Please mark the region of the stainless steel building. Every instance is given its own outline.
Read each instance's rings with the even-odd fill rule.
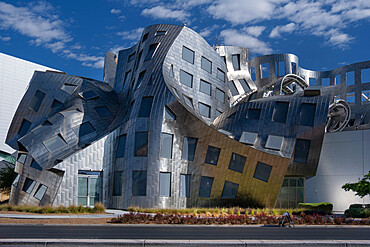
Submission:
[[[331,71],[317,72],[300,68],[297,56],[290,54],[283,54],[264,56],[248,60],[248,48],[224,46],[211,47],[200,35],[187,27],[170,25],[152,25],[145,29],[139,42],[131,48],[120,51],[118,56],[107,51],[104,72],[104,83],[82,77],[70,76],[64,73],[36,72],[17,110],[7,136],[7,144],[17,150],[16,176],[11,193],[11,203],[43,205],[78,204],[91,205],[100,200],[108,207],[125,208],[131,206],[173,208],[235,204],[292,207],[305,199],[305,179],[315,176],[318,168],[325,133],[369,128],[370,103],[369,98],[370,83],[361,79],[362,71],[370,68],[370,61],[345,66]],[[353,73],[352,82],[347,78]]]

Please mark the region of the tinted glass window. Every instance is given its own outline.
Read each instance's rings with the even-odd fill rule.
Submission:
[[[47,186],[46,186],[42,184],[40,184],[36,191],[34,195],[35,198],[39,200],[43,200],[42,199],[47,189]]]
[[[173,139],[173,135],[171,134],[166,133],[162,133],[161,142],[161,157],[166,158],[172,158],[172,151]]]
[[[207,155],[206,153],[205,163],[213,165],[217,165],[218,160],[221,150],[221,149],[216,147],[210,146],[208,146]]]
[[[36,181],[32,180],[33,179],[26,178],[24,185],[22,189],[24,191],[29,194],[31,193],[33,189],[36,184]]]
[[[229,181],[225,181],[224,187],[222,193],[221,198],[236,198],[237,193],[239,184],[234,183]]]
[[[124,157],[125,152],[126,140],[126,135],[123,135],[119,136],[117,148],[116,153],[116,158],[119,158]]]
[[[255,141],[257,137],[257,133],[247,132],[242,132],[242,134],[239,141],[240,142],[247,144],[254,145]]]
[[[113,191],[113,196],[121,196],[122,194],[122,178],[123,172],[121,171],[115,171],[114,174]]]
[[[197,142],[197,138],[185,137],[184,138],[182,152],[182,160],[184,160],[193,161],[196,149]]]
[[[24,136],[28,131],[30,129],[31,123],[31,122],[25,119],[23,119],[21,126],[18,132],[18,133],[20,136]]]
[[[79,135],[80,137],[91,133],[95,131],[95,129],[91,124],[90,122],[86,122],[82,124],[81,124],[79,128]]]
[[[269,76],[269,64],[267,63],[263,64],[262,65],[261,63],[260,68],[262,71],[262,78],[268,78]]]
[[[134,60],[135,52],[131,54],[130,54],[128,58],[128,63]]]
[[[315,104],[303,103],[301,104],[300,117],[300,122],[299,120],[300,125],[311,126],[315,125],[314,124],[314,120],[315,116],[316,106]]]
[[[216,94],[215,96],[217,100],[224,103],[225,99],[225,93],[221,90],[217,88],[216,89]]]
[[[71,84],[67,83],[65,83],[62,87],[61,89],[66,92],[70,94],[73,93],[74,89],[75,91],[76,85]]]
[[[199,197],[210,197],[211,189],[212,189],[213,179],[212,177],[208,177],[202,176],[201,179],[199,193]]]
[[[173,111],[166,106],[165,107],[165,118],[168,119],[172,120],[176,120],[176,115],[172,112]]]
[[[294,162],[301,163],[307,163],[308,159],[309,152],[310,146],[310,140],[300,139],[297,138],[296,140],[294,158]]]
[[[42,169],[42,167],[34,160],[33,160],[30,166],[31,167],[41,171]]]
[[[145,61],[146,61],[150,60],[153,56],[159,44],[157,43],[155,44],[151,44],[149,47],[147,55],[145,59]]]
[[[255,172],[253,177],[262,181],[267,182],[270,176],[272,168],[272,166],[265,164],[261,162],[258,162],[257,165]]]
[[[31,102],[30,107],[30,108],[36,112],[38,111],[45,96],[45,93],[41,92],[42,91],[37,90]]]
[[[155,35],[156,36],[166,35],[167,31],[157,31]]]
[[[167,172],[160,172],[160,196],[170,197],[171,193],[171,173]]]
[[[140,73],[138,77],[138,79],[136,85],[136,89],[140,87],[144,78],[146,70],[145,70],[141,72]]]
[[[153,99],[153,97],[143,97],[141,103],[138,115],[138,117],[149,117],[151,112],[152,105]]]
[[[231,92],[232,96],[238,95],[239,93],[233,81],[229,81],[229,88]]]
[[[96,92],[92,90],[87,90],[89,91],[82,92],[79,94],[83,99],[88,100],[94,99],[99,97],[99,96]]]
[[[60,134],[57,135],[47,140],[43,141],[43,143],[47,149],[50,153],[53,153],[58,150],[67,146],[67,144],[64,140]]]
[[[190,49],[184,46],[183,45],[182,54],[182,59],[183,59],[188,62],[192,64],[194,64],[194,51],[193,51]]]
[[[204,93],[210,95],[211,95],[211,84],[203,80],[200,80],[200,88],[199,90]]]
[[[147,171],[133,171],[132,180],[132,195],[135,196],[146,196],[147,178]]]
[[[210,118],[211,111],[211,107],[205,104],[201,103],[199,103],[199,111],[201,115],[205,117]]]
[[[180,197],[190,197],[190,189],[191,175],[187,174],[181,174],[180,177]]]
[[[142,42],[146,41],[149,35],[149,33],[147,33],[145,34],[144,35],[142,39]]]
[[[229,166],[228,168],[231,170],[236,171],[240,173],[244,172],[243,171],[246,160],[246,157],[240,155],[235,153],[232,153],[232,154]]]
[[[281,149],[283,143],[284,137],[281,136],[269,135],[266,143],[265,147],[270,149],[279,150]]]
[[[184,100],[186,104],[187,105],[192,108],[193,108],[192,99],[184,95]]]
[[[63,103],[55,99],[54,99],[50,109],[47,115],[47,117],[49,117],[53,115],[58,112],[61,107],[62,107]]]
[[[282,123],[286,123],[287,113],[288,113],[289,103],[287,102],[276,102],[273,113],[272,120],[272,121]]]
[[[247,93],[251,91],[246,80],[244,79],[239,79],[239,81],[241,84],[245,92]]]
[[[251,78],[254,82],[256,79],[256,75],[255,68],[253,67],[251,68],[250,69]]]
[[[24,164],[24,163],[26,159],[27,155],[22,153],[18,153],[18,157],[17,161],[23,164]]]
[[[148,132],[136,132],[135,135],[135,149],[134,156],[147,156],[148,148]]]
[[[258,120],[260,119],[261,109],[254,109],[250,108],[248,109],[247,118],[249,119]]]
[[[218,78],[224,82],[225,80],[225,74],[222,70],[218,69],[217,70],[217,78]]]
[[[194,76],[182,70],[180,70],[180,82],[185,85],[189,87],[192,87],[193,77]]]
[[[201,67],[204,71],[205,70],[210,73],[212,72],[212,62],[204,57],[202,57],[201,60]]]
[[[233,55],[232,56],[232,62],[234,70],[240,70],[240,56],[239,54],[235,54]]]
[[[109,111],[107,107],[103,106],[99,106],[101,107],[94,107],[95,111],[97,112],[100,117],[107,117],[112,116],[111,112]]]

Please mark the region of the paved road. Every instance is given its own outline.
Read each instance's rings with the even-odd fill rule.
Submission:
[[[172,240],[177,239],[198,240],[202,239],[207,240],[211,239],[216,240],[235,240],[239,239],[262,240],[370,240],[370,227],[301,227],[289,228],[267,227],[260,227],[214,226],[210,227],[202,226],[163,226],[153,225],[149,226],[137,225],[77,225],[4,225],[0,225],[0,239],[8,238],[49,239],[163,239]]]

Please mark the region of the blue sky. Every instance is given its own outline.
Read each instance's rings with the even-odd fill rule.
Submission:
[[[250,58],[267,54],[292,53],[299,57],[301,67],[314,70],[330,70],[346,64],[369,60],[370,50],[369,46],[370,34],[370,0],[325,0],[317,1],[303,0],[297,1],[275,0],[176,0],[170,1],[148,0],[84,0],[74,1],[70,0],[58,1],[0,1],[0,52],[4,53],[67,72],[72,75],[78,75],[103,80],[103,62],[105,51],[116,51],[132,46],[140,38],[142,29],[150,24],[164,23],[181,25],[184,23],[202,35],[211,44],[239,45],[250,49]]]

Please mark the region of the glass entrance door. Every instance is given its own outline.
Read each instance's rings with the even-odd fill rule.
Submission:
[[[94,204],[100,201],[100,195],[101,185],[100,172],[83,171],[79,171],[78,182],[78,202],[79,206],[80,204],[84,206],[94,206]]]

